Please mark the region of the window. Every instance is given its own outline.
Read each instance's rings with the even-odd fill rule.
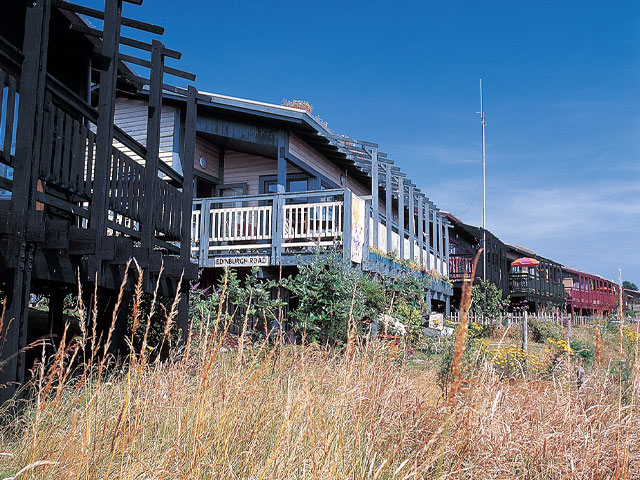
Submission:
[[[298,175],[288,175],[286,183],[286,192],[303,192],[308,190],[308,186],[309,178],[304,175],[296,174]],[[261,193],[277,193],[277,178],[273,176],[269,176],[267,177],[261,177],[261,182],[260,189]]]

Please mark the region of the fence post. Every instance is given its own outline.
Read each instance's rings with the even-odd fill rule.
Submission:
[[[571,338],[572,334],[572,321],[573,319],[571,314],[568,319],[568,337]]]
[[[526,354],[528,351],[528,312],[524,311],[522,326],[523,339],[522,344],[522,348]]]

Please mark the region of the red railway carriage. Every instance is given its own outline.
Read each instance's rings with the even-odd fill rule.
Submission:
[[[563,267],[563,281],[565,293],[565,299],[566,309],[568,313],[583,315],[588,314],[605,314],[612,313],[616,307],[618,302],[619,289],[618,285],[600,276],[565,267]]]

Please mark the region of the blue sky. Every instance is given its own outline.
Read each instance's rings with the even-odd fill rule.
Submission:
[[[554,260],[617,280],[619,266],[625,279],[640,282],[640,1],[469,2],[244,2],[190,1],[146,0],[142,7],[125,5],[125,14],[165,26],[164,44],[184,52],[179,66],[198,74],[197,86],[203,90],[275,103],[285,98],[307,100],[334,132],[378,143],[427,193],[436,204],[469,223],[481,225],[481,135],[479,115],[479,78],[484,78],[487,131],[487,227],[506,242],[520,244]]]

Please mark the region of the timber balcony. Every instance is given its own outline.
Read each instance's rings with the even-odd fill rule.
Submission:
[[[568,304],[573,306],[575,308],[598,309],[605,310],[616,306],[618,299],[614,292],[612,292],[610,288],[604,287],[599,287],[599,291],[593,290],[586,286],[581,287],[577,284],[570,288],[565,287],[565,298]]]
[[[344,216],[345,204],[350,202],[351,196],[349,190],[329,190],[230,197],[194,198],[192,217],[192,256],[197,259],[201,267],[226,266],[225,259],[236,258],[236,267],[242,264],[241,256],[247,257],[246,266],[289,265],[296,263],[296,255],[310,253],[315,246],[343,248],[343,241],[349,238],[350,215]]]
[[[537,270],[531,269],[535,271],[525,272],[511,272],[509,275],[510,291],[512,296],[535,296],[562,300],[564,296],[564,286],[560,283],[555,283],[543,277],[540,277]]]
[[[164,256],[179,256],[183,207],[182,176],[160,161],[161,176],[154,175],[151,190],[147,185],[144,163],[147,156],[146,148],[118,128],[114,126],[113,142],[106,166],[101,165],[104,175],[97,175],[97,135],[98,113],[93,107],[53,77],[47,74],[41,126],[35,133],[39,164],[33,166],[33,175],[37,176],[36,209],[29,212],[29,227],[26,241],[43,242],[45,248],[63,249],[71,255],[90,255],[100,253],[94,251],[96,238],[106,238],[101,249],[109,254],[104,260],[124,248],[133,256],[150,257],[136,252],[136,247],[144,246],[143,231],[151,231],[152,246],[145,249],[152,254],[154,247],[162,250]],[[0,163],[11,169],[15,166],[16,138],[16,126],[19,122],[18,111],[20,79],[0,69]],[[0,201],[0,230],[12,235],[9,201]],[[13,179],[8,169],[5,176],[0,175],[0,188],[15,195],[17,182],[24,179]],[[144,216],[151,202],[154,202],[154,214],[151,219]],[[96,231],[94,223],[104,225],[104,230]],[[105,192],[98,202],[97,191]],[[176,264],[176,275],[183,265]]]
[[[426,247],[426,235],[422,244],[415,239],[413,248],[405,230],[403,256],[381,254],[381,248],[375,247],[373,221],[370,205],[358,198],[348,189],[326,190],[194,199],[191,226],[191,256],[201,267],[284,266],[297,264],[298,257],[313,254],[317,247],[333,248],[342,251],[344,258],[360,264],[366,270],[391,277],[408,271],[422,275],[429,280],[430,289],[437,294],[452,295],[451,286],[432,272],[423,273],[425,268],[416,270],[419,264],[433,265],[433,270],[445,268],[445,263],[434,250]],[[380,214],[377,228],[378,244],[385,248],[387,243],[386,217]],[[400,241],[398,225],[391,224],[391,246],[397,253]],[[412,252],[414,257],[413,262],[409,261]]]

